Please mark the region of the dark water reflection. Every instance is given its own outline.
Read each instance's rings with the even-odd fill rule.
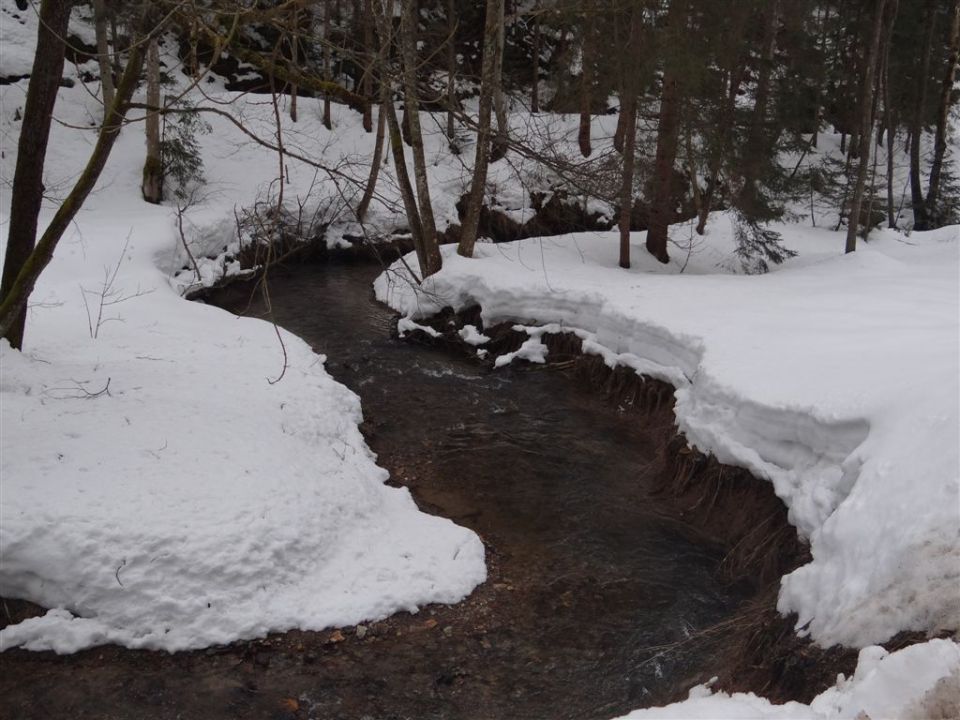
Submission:
[[[393,626],[360,642],[346,642],[305,672],[302,665],[277,665],[275,682],[299,692],[316,717],[602,718],[675,696],[714,665],[712,641],[696,638],[698,631],[723,619],[742,598],[716,580],[717,551],[681,524],[659,512],[649,484],[657,470],[656,433],[557,371],[520,369],[492,372],[466,359],[391,338],[392,313],[374,301],[370,286],[379,269],[364,263],[332,263],[271,271],[270,294],[276,321],[327,355],[327,370],[362,397],[368,441],[397,483],[408,485],[423,508],[476,530],[487,544],[491,579],[459,608],[433,608],[436,628],[396,637]],[[251,284],[222,289],[211,301],[237,313],[262,316],[264,307],[258,292],[251,301]]]

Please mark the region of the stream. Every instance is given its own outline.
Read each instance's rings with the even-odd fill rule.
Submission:
[[[485,542],[489,577],[469,598],[454,606],[431,606],[358,627],[282,634],[203,651],[171,654],[104,646],[67,656],[13,650],[1,655],[4,716],[22,718],[167,718],[171,720],[444,719],[601,719],[676,700],[723,668],[722,650],[730,635],[700,632],[730,617],[750,593],[719,581],[721,551],[652,491],[664,464],[663,440],[673,436],[671,409],[648,415],[619,407],[562,368],[521,364],[495,371],[468,356],[395,338],[395,314],[374,300],[371,285],[380,268],[370,262],[334,260],[270,270],[270,295],[275,321],[327,355],[327,371],[362,397],[365,438],[394,483],[409,487],[421,508],[475,530]],[[207,300],[236,314],[264,316],[264,303],[253,282],[238,282],[214,292]],[[4,606],[11,621],[42,611],[28,604],[11,602]]]
[[[422,633],[412,648],[399,641],[335,666],[327,680],[356,702],[352,713],[409,717],[461,717],[602,718],[684,692],[692,678],[710,670],[711,647],[697,640],[665,653],[653,649],[682,640],[723,619],[742,598],[716,580],[717,550],[672,518],[660,513],[649,482],[658,460],[655,437],[630,416],[560,372],[528,365],[495,372],[469,359],[390,337],[395,315],[373,299],[371,284],[380,268],[370,263],[311,264],[271,272],[270,295],[275,321],[326,354],[328,371],[362,398],[368,442],[396,483],[408,486],[422,508],[475,530],[486,543],[491,578],[462,611],[446,608],[436,630]],[[219,292],[212,301],[233,312],[262,317],[265,305],[250,284],[237,284]]]

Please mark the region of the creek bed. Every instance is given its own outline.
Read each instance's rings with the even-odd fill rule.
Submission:
[[[674,701],[721,668],[731,635],[705,631],[732,617],[757,590],[748,583],[726,584],[717,572],[724,550],[687,522],[655,489],[665,470],[665,444],[673,435],[671,408],[647,415],[619,407],[562,370],[524,365],[493,371],[468,357],[396,339],[393,312],[374,301],[370,284],[381,269],[371,262],[332,261],[270,270],[270,299],[275,320],[326,355],[328,371],[362,397],[367,441],[395,483],[409,487],[421,508],[475,530],[486,543],[489,580],[456,606],[433,606],[358,627],[314,633],[292,632],[219,648],[173,655],[106,646],[63,657],[17,650],[4,653],[1,687],[6,707],[19,718],[371,718],[611,718],[637,707]],[[262,317],[265,303],[252,282],[239,282],[211,293],[207,300],[233,312]],[[15,602],[8,613],[39,611]],[[243,412],[241,388],[236,411]]]

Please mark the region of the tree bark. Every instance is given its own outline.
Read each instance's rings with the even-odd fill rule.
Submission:
[[[333,5],[332,0],[324,0],[323,33],[323,54],[324,76],[325,82],[332,83],[332,51],[331,20]],[[324,127],[328,130],[332,130],[331,109],[331,99],[329,93],[325,93],[323,99],[323,111],[322,120]]]
[[[541,31],[539,17],[541,10],[541,0],[536,0],[532,13],[533,33],[532,64],[531,107],[531,113],[540,113],[539,89],[540,75],[540,58],[542,42],[541,37]]]
[[[883,65],[883,91],[884,123],[886,127],[886,208],[888,226],[891,230],[896,228],[897,221],[894,208],[894,149],[896,133],[892,103],[892,95],[890,85],[890,65],[889,58],[892,42],[892,32],[894,23],[890,22],[885,37]]]
[[[758,192],[757,185],[763,160],[770,155],[767,145],[767,115],[770,91],[770,81],[773,68],[779,18],[779,0],[772,0],[768,7],[764,20],[763,51],[759,68],[753,109],[747,138],[747,155],[744,162],[742,185],[740,196],[740,206],[750,213],[756,208]]]
[[[592,154],[591,135],[591,117],[594,75],[594,29],[593,4],[592,0],[586,0],[582,6],[584,12],[583,35],[581,58],[580,113],[578,137],[578,142],[581,153],[584,157],[588,157]]]
[[[636,124],[638,83],[635,71],[624,74],[623,88],[624,94],[621,111],[626,117],[623,142],[623,165],[620,194],[619,231],[620,238],[619,263],[620,268],[629,268],[631,263],[630,250],[630,235],[632,214],[636,135]],[[635,62],[639,60],[639,48],[641,41],[642,19],[642,9],[636,6],[631,10],[630,31],[627,47],[623,54]]]
[[[662,84],[653,182],[654,186],[646,244],[647,251],[662,263],[670,262],[667,247],[669,226],[674,214],[672,203],[672,184],[679,132],[679,111],[681,99],[680,72],[678,67],[677,48],[673,46],[666,55]],[[688,0],[671,0],[666,21],[669,42],[675,45],[680,42],[685,33],[689,11]]]
[[[43,171],[53,113],[64,63],[65,40],[73,3],[56,0],[43,0],[39,12],[40,18],[37,47],[28,87],[18,146],[11,198],[8,237],[0,289],[0,300],[6,305],[18,276],[34,249],[43,194]],[[25,303],[11,319],[3,333],[13,347],[19,350],[22,346],[26,315]]]
[[[294,68],[298,67],[299,57],[299,45],[300,41],[299,34],[300,27],[299,16],[299,9],[296,5],[292,8],[290,49],[291,55],[291,62]],[[296,123],[298,119],[298,86],[295,82],[290,84],[290,118],[292,122]]]
[[[478,125],[473,175],[465,213],[461,229],[461,235],[458,247],[458,254],[467,257],[472,257],[477,236],[480,214],[483,203],[488,165],[491,128],[491,114],[496,81],[497,56],[501,53],[499,25],[503,23],[504,0],[486,0],[486,15],[484,33],[484,48],[482,62]]]
[[[939,199],[942,165],[947,146],[946,135],[955,76],[960,56],[960,0],[954,0],[953,4],[948,57],[941,87],[934,146],[934,152],[926,201],[928,221],[938,224],[937,207]]]
[[[142,182],[142,194],[145,201],[156,204],[163,200],[163,170],[161,153],[160,112],[148,111],[145,120],[146,148],[146,158],[143,169]],[[160,107],[160,74],[158,41],[154,35],[148,42],[146,66],[146,103],[152,107]]]
[[[926,100],[927,83],[929,74],[933,39],[936,22],[936,0],[929,0],[925,16],[927,26],[922,53],[920,75],[917,81],[917,98],[911,130],[910,157],[910,179],[911,201],[914,217],[914,228],[920,230],[928,229],[928,222],[925,199],[923,194],[920,164],[920,148],[923,131],[923,123]]]
[[[362,93],[364,97],[363,112],[363,127],[366,132],[372,132],[373,128],[372,119],[373,91],[373,59],[366,66],[362,81],[363,87]],[[373,56],[374,37],[372,0],[363,0],[363,31],[365,50]],[[378,119],[378,133],[381,132],[380,123]],[[380,116],[384,116],[381,108]]]
[[[505,18],[504,18],[506,2],[504,2],[504,7],[501,12],[501,18],[499,22],[499,29],[498,46],[500,50],[497,54],[494,75],[493,99],[494,113],[497,123],[497,128],[490,154],[489,161],[496,162],[507,154],[509,128],[507,111],[503,89],[503,50],[505,46]]]
[[[405,109],[413,153],[414,172],[427,266],[426,276],[434,273],[441,268],[441,258],[428,181],[422,133],[419,114],[419,101],[417,83],[418,60],[416,47],[417,27],[416,6],[417,0],[402,0],[400,35],[400,44],[402,57]]]
[[[892,22],[896,11],[897,0],[875,0],[872,18],[872,27],[869,34],[870,42],[864,64],[864,76],[862,80],[860,103],[860,120],[858,130],[858,171],[849,213],[845,252],[849,253],[855,251],[861,209],[870,157],[873,120],[873,98],[876,70],[878,63],[881,36],[886,22]]]
[[[115,93],[108,41],[108,21],[105,0],[93,0],[95,33],[103,99],[104,109],[104,117],[106,117],[113,100]]]
[[[456,54],[456,33],[457,23],[455,17],[455,0],[447,0],[447,31],[448,35],[447,44],[447,76],[446,99],[447,106],[446,129],[447,140],[452,143],[455,138],[455,120],[454,115],[456,106],[455,80],[457,67]]]
[[[4,271],[4,284],[9,272],[15,273],[13,282],[3,290],[0,305],[0,337],[6,337],[16,347],[21,347],[24,315],[28,299],[40,274],[49,263],[58,242],[98,180],[120,131],[128,103],[136,87],[143,64],[141,43],[131,43],[127,65],[117,86],[114,104],[109,115],[101,127],[92,154],[74,186],[62,203],[32,251],[22,260],[10,257],[10,245],[21,245],[24,238],[32,245],[36,232],[39,196],[32,207],[24,207],[31,201],[30,190],[39,187],[39,183],[49,126],[49,118],[36,117],[35,132],[22,134],[20,148],[24,147],[24,137],[33,137],[25,142],[34,167],[26,169],[27,178],[22,177],[20,184],[15,172],[13,196],[19,200],[11,209],[9,237],[16,242],[9,243]],[[43,75],[59,67],[51,94],[54,100],[63,62],[63,39],[67,20],[56,15],[64,11],[68,16],[71,3],[45,0],[41,6],[41,18],[45,8],[50,14],[50,21],[41,23],[39,51],[34,67],[35,74],[40,61]],[[34,111],[52,109],[52,100],[43,101],[44,93],[34,106]],[[15,218],[15,207],[21,211]],[[35,172],[38,179],[32,180]]]
[[[378,116],[374,150],[368,181],[363,195],[356,211],[357,220],[362,223],[374,193],[383,157],[383,149],[385,130],[385,109],[381,106]]]

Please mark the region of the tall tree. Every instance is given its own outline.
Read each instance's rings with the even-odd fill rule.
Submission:
[[[31,73],[18,143],[18,153],[15,167],[8,230],[8,237],[0,289],[0,301],[7,304],[19,273],[33,252],[38,226],[38,218],[44,193],[43,170],[54,108],[64,63],[65,40],[73,3],[60,0],[42,0],[40,8],[37,48]],[[26,314],[25,302],[8,320],[2,334],[14,348],[22,348]]]
[[[143,169],[141,190],[144,201],[156,204],[163,200],[163,187],[164,177],[161,147],[160,115],[158,111],[148,110],[145,118],[146,158]],[[160,86],[160,70],[158,40],[152,35],[148,43],[146,65],[146,80],[147,84],[146,99],[148,105],[157,108],[161,107]]]
[[[653,195],[646,244],[647,251],[663,263],[670,262],[667,247],[669,225],[674,215],[673,194],[674,163],[676,158],[679,132],[680,107],[684,90],[682,86],[682,59],[680,47],[686,34],[689,15],[689,0],[671,0],[661,36],[665,45],[662,50],[664,65],[660,96],[660,105],[653,182]]]
[[[621,105],[621,112],[626,118],[623,142],[622,174],[620,191],[619,228],[620,240],[619,265],[623,268],[629,268],[631,263],[630,250],[630,237],[633,203],[634,171],[635,164],[637,100],[639,88],[639,74],[637,70],[640,63],[640,54],[642,39],[642,24],[643,10],[638,3],[633,3],[630,14],[630,30],[624,54],[629,60],[630,69],[623,76],[623,97]]]
[[[420,217],[427,260],[427,275],[433,274],[441,268],[441,258],[428,181],[423,139],[419,113],[419,93],[417,83],[418,74],[416,0],[402,0],[399,38],[402,58],[405,114],[410,134],[413,153],[414,175],[416,185]]]
[[[952,0],[951,19],[949,41],[949,54],[945,65],[938,108],[934,145],[934,150],[926,202],[926,216],[938,225],[940,220],[937,216],[937,208],[940,194],[942,167],[947,145],[946,136],[953,94],[954,80],[960,58],[960,0]]]
[[[863,65],[864,71],[861,81],[861,93],[859,107],[859,118],[858,137],[859,143],[857,176],[851,201],[845,249],[847,253],[855,251],[862,204],[870,155],[874,109],[873,97],[876,73],[880,55],[880,43],[885,23],[893,23],[897,8],[897,0],[873,0],[873,14],[866,17],[871,21],[867,35],[869,44]]]
[[[114,87],[108,40],[108,15],[105,0],[93,0],[95,34],[97,49],[97,58],[99,67],[105,118],[113,102]]]
[[[581,154],[585,157],[589,157],[592,153],[591,134],[591,114],[592,110],[595,68],[595,49],[596,41],[595,34],[594,0],[583,0],[582,6],[583,22],[581,49],[580,115],[579,120],[578,142]]]
[[[27,302],[37,280],[52,258],[55,248],[98,180],[119,134],[130,99],[137,85],[143,65],[142,39],[138,31],[150,25],[151,16],[147,7],[135,27],[126,67],[117,85],[114,103],[98,134],[97,141],[83,170],[34,247],[42,189],[41,177],[49,130],[49,115],[52,110],[63,62],[63,41],[71,3],[60,0],[42,0],[40,41],[28,92],[24,121],[29,117],[36,132],[21,134],[13,188],[7,251],[4,268],[4,286],[0,293],[0,337],[6,337],[14,347],[21,347]],[[33,104],[30,98],[36,76],[38,88]],[[25,164],[24,172],[20,172],[20,162]],[[7,286],[8,273],[13,278]]]
[[[925,111],[927,103],[927,90],[937,17],[937,0],[928,0],[924,17],[925,29],[921,52],[922,58],[920,65],[919,76],[916,81],[916,97],[912,124],[910,130],[910,179],[911,203],[914,216],[914,227],[919,230],[928,229],[927,205],[923,194],[920,157]]]
[[[482,62],[478,125],[473,175],[461,228],[461,234],[457,252],[464,257],[472,257],[477,237],[480,215],[484,198],[490,146],[491,126],[491,115],[493,100],[499,81],[496,71],[498,66],[498,56],[502,53],[500,28],[504,21],[504,0],[486,0],[483,55]]]

